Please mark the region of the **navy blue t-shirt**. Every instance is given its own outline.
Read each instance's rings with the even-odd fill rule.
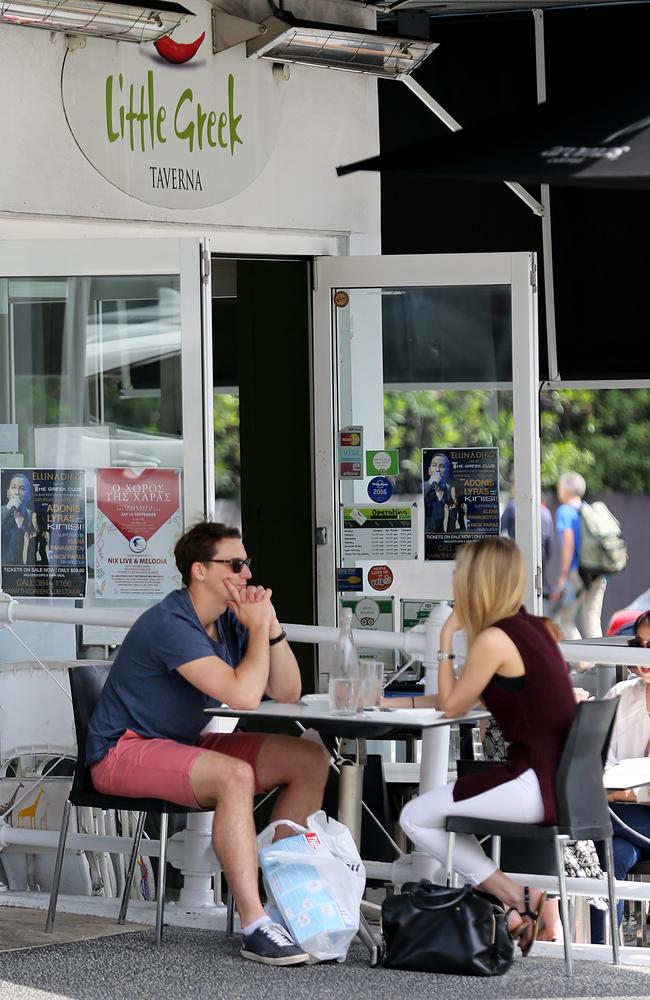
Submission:
[[[218,641],[212,640],[199,621],[187,590],[181,589],[173,592],[143,614],[130,629],[119,651],[89,724],[86,747],[87,765],[100,761],[128,728],[143,737],[167,739],[190,745],[194,744],[207,721],[203,709],[220,704],[196,688],[178,673],[176,667],[200,658],[215,655],[233,667],[238,666],[246,651],[248,635],[246,628],[240,625],[232,611],[228,610],[217,620]]]

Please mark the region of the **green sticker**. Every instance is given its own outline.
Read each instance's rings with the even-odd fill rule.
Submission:
[[[399,466],[398,449],[393,450],[382,450],[366,451],[366,475],[371,476],[381,475],[388,476],[396,476],[399,472]]]

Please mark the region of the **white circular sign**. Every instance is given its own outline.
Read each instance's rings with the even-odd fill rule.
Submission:
[[[364,598],[357,603],[355,610],[355,615],[361,627],[368,628],[372,628],[379,617],[380,613],[380,608],[376,601],[369,598]]]
[[[245,57],[244,45],[213,55],[209,21],[196,16],[174,32],[174,40],[166,39],[167,45],[117,43],[88,37],[86,47],[66,52],[62,76],[62,98],[67,121],[76,142],[90,163],[114,186],[145,203],[177,209],[203,208],[235,197],[258,177],[271,156],[278,134],[283,88],[288,84],[274,80],[271,63]],[[185,62],[169,62],[176,49],[190,51],[196,46],[195,54]]]
[[[372,462],[375,469],[379,472],[383,472],[389,469],[391,465],[391,457],[386,451],[379,451],[373,457]]]

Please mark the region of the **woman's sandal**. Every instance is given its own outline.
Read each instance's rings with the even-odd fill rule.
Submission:
[[[506,912],[506,919],[511,912],[515,912],[524,918],[528,918],[532,923],[533,932],[530,940],[522,950],[522,956],[525,957],[529,954],[534,944],[537,939],[543,918],[543,910],[547,896],[546,891],[542,892],[538,904],[537,911],[532,911],[530,905],[530,890],[528,886],[524,886],[524,909],[520,911],[515,907],[510,907]],[[523,920],[520,924],[510,930],[510,935],[516,940],[524,934],[530,925],[528,920]]]

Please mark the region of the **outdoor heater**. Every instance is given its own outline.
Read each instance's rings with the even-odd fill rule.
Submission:
[[[0,0],[0,23],[43,28],[53,31],[60,31],[73,35],[90,35],[117,40],[139,43],[151,41],[168,34],[191,15],[191,11],[169,0],[163,0],[152,6],[140,6],[115,0],[104,2],[100,0]]]
[[[387,35],[375,30],[299,20],[286,11],[279,11],[259,23],[212,10],[213,49],[215,53],[246,41],[246,56],[267,59],[275,63],[295,63],[323,68],[370,74],[381,78],[394,79],[410,75],[438,45],[434,42],[423,39]]]

